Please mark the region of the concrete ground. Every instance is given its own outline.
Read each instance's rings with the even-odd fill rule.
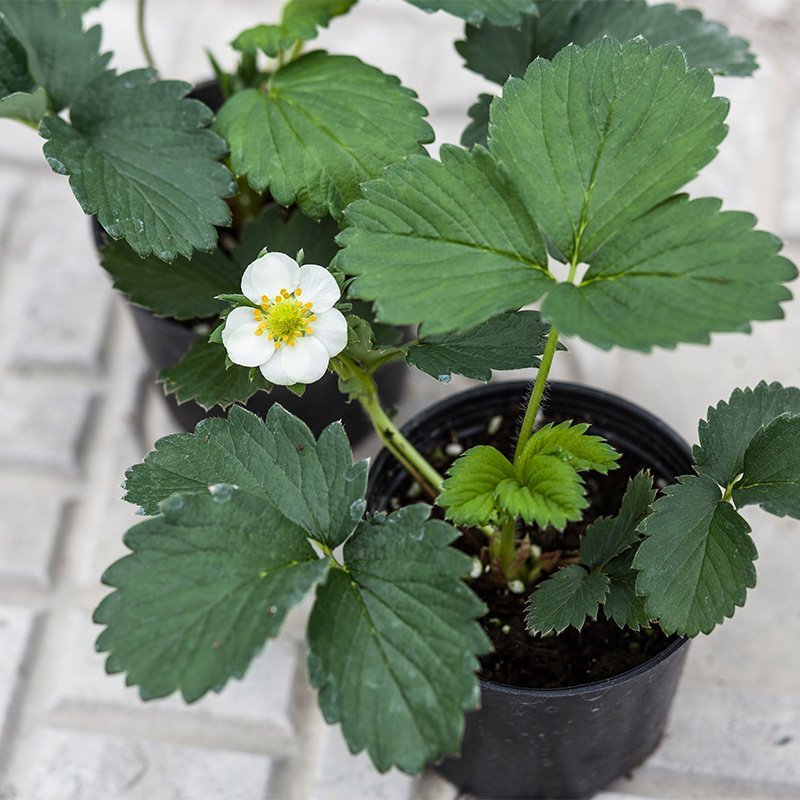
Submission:
[[[0,798],[37,800],[318,798],[323,799],[451,800],[457,792],[431,773],[414,780],[396,772],[378,777],[365,757],[349,757],[338,730],[324,726],[305,681],[302,609],[292,615],[283,635],[254,663],[245,679],[190,707],[175,698],[144,706],[119,677],[104,677],[101,657],[93,653],[92,609],[105,592],[98,582],[102,569],[122,553],[121,535],[136,519],[118,489],[126,467],[142,458],[156,438],[174,429],[152,380],[126,308],[98,267],[87,224],[63,179],[49,172],[35,132],[0,120],[0,597]],[[756,513],[750,516],[759,550],[759,584],[745,608],[711,636],[694,642],[666,738],[654,757],[603,795],[603,800],[643,798],[800,798],[800,526]],[[788,254],[800,259],[800,0],[700,0],[699,6],[754,42],[762,68],[753,80],[720,79],[718,92],[732,98],[731,133],[694,191],[721,196],[727,206],[755,211],[763,226],[786,238]],[[753,335],[716,336],[712,348],[683,347],[646,358],[632,353],[603,353],[576,343],[555,374],[621,393],[656,412],[693,442],[697,418],[735,387],[765,379],[800,385],[800,302],[787,304],[785,323],[756,324]],[[418,89],[442,141],[457,141],[466,109],[485,84],[459,68],[460,60],[448,44],[459,36],[460,24],[441,14],[428,18],[397,0],[362,0],[360,7],[323,34],[319,43],[335,51],[356,53]],[[209,75],[199,44],[208,43],[219,55],[238,30],[271,17],[275,0],[161,0],[151,8],[152,46],[164,75],[194,80]],[[108,0],[99,16],[119,68],[140,66],[131,0]],[[402,416],[455,389],[415,375]]]

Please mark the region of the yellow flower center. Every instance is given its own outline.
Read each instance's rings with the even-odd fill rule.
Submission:
[[[269,340],[274,341],[277,350],[284,343],[294,347],[297,339],[312,333],[311,323],[316,321],[316,317],[313,313],[313,303],[309,302],[304,303],[297,298],[303,293],[299,287],[294,293],[290,293],[285,288],[272,299],[262,295],[261,309],[253,309],[254,319],[260,323],[255,332],[256,337],[267,334]]]

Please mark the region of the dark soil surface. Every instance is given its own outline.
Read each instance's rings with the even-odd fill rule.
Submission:
[[[526,632],[524,616],[530,586],[523,594],[513,594],[489,572],[470,582],[472,587],[488,606],[489,611],[480,621],[492,641],[494,651],[481,659],[480,678],[508,685],[529,688],[565,688],[610,678],[636,667],[662,651],[675,638],[666,636],[657,626],[637,632],[620,628],[600,614],[597,621],[588,620],[580,632],[571,628],[558,635],[534,636]],[[588,525],[598,517],[617,514],[629,478],[649,466],[623,453],[619,468],[605,475],[594,472],[585,473],[589,505],[581,521],[569,524],[563,532],[530,526],[518,530],[519,535],[528,534],[532,544],[539,547],[548,567],[545,577],[561,565],[576,560],[579,542]],[[449,440],[425,454],[440,472],[445,472],[462,451],[480,444],[493,445],[506,454],[512,453],[522,409],[515,405],[487,422],[486,429],[465,439],[452,430]],[[464,530],[454,546],[469,554],[486,560],[486,536],[480,531]],[[419,486],[410,482],[391,505],[401,506],[420,501]],[[542,422],[558,423],[565,418],[546,414]],[[655,476],[656,487],[663,488],[666,482],[661,476]],[[591,423],[591,418],[573,421]]]

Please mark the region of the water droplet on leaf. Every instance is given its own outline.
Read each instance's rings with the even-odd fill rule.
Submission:
[[[360,499],[353,502],[350,506],[350,515],[352,520],[355,521],[360,520],[364,513],[366,509],[366,502],[364,499]]]

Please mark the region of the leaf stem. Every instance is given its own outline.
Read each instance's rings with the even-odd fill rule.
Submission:
[[[137,0],[137,23],[138,37],[143,54],[148,65],[151,69],[156,69],[154,60],[148,42],[145,27],[145,14],[146,0]]]

